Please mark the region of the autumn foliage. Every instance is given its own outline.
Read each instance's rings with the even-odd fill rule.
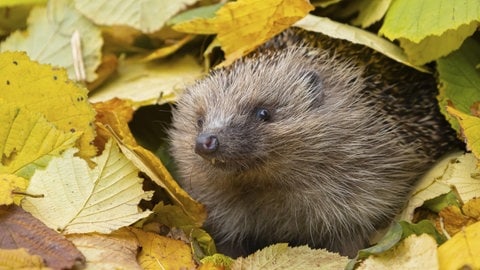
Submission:
[[[0,5],[0,269],[274,269],[278,268],[313,269],[378,269],[403,268],[440,269],[480,268],[480,172],[478,168],[480,157],[480,46],[477,29],[480,22],[480,4],[478,0],[454,1],[444,0],[320,1],[293,0],[237,1],[178,0],[127,1],[45,0],[4,0]],[[289,27],[297,27],[368,46],[402,63],[437,76],[439,92],[438,99],[441,110],[467,147],[468,153],[459,152],[448,155],[419,181],[397,222],[372,242],[376,245],[362,251],[352,260],[324,250],[313,250],[307,247],[290,247],[280,243],[243,258],[234,259],[216,253],[214,241],[201,227],[207,215],[203,206],[191,198],[174,180],[174,168],[168,154],[164,130],[168,128],[169,106],[185,86],[204,75],[216,63],[222,66],[230,64]],[[139,114],[144,108],[154,112],[139,120]]]

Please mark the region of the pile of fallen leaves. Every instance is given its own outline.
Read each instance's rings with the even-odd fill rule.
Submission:
[[[241,0],[233,2],[209,0],[47,0],[2,0],[0,8],[0,269],[194,269],[242,269],[249,268],[340,269],[344,268],[375,269],[408,268],[437,269],[480,268],[480,172],[478,168],[480,157],[480,47],[477,28],[480,22],[480,2],[476,0],[457,1],[443,0],[354,0],[267,0],[263,1]],[[400,62],[426,72],[435,72],[439,83],[439,106],[470,152],[449,154],[419,181],[408,204],[393,225],[353,260],[325,251],[277,244],[244,258],[233,260],[216,252],[213,240],[201,227],[206,217],[206,210],[181,189],[171,176],[174,170],[166,149],[165,130],[169,124],[169,106],[185,86],[206,73],[221,49],[224,60],[218,65],[228,65],[290,26],[299,27],[370,47]]]

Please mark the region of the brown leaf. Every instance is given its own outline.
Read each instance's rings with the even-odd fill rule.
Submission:
[[[99,67],[97,68],[96,72],[98,76],[95,80],[91,82],[87,82],[86,86],[89,91],[91,91],[97,88],[101,85],[116,71],[118,65],[118,61],[117,56],[111,53],[109,54],[103,54],[102,59],[102,61]]]
[[[16,205],[9,206],[0,206],[0,225],[2,228],[0,231],[0,248],[7,249],[14,249],[23,248],[27,249],[30,254],[34,255],[38,255],[43,258],[47,266],[54,269],[61,269],[72,268],[76,262],[84,263],[86,258],[78,251],[74,245],[63,236],[55,231],[47,227],[33,216]]]
[[[439,216],[443,219],[443,226],[449,235],[453,236],[460,231],[465,227],[475,222],[476,221],[472,218],[463,214],[460,208],[456,206],[448,206],[443,209],[439,212]],[[437,224],[437,229],[442,227]]]
[[[67,235],[67,238],[73,242],[84,254],[86,257],[88,267],[92,269],[127,269],[138,270],[142,269],[138,263],[136,258],[139,244],[135,235],[126,228],[123,228],[109,234],[100,234],[96,233],[82,234],[75,234]]]

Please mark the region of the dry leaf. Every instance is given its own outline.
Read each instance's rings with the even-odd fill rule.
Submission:
[[[198,19],[177,24],[172,28],[181,32],[207,34],[217,34],[217,38],[221,46],[225,53],[225,58],[224,65],[229,65],[235,60],[252,51],[257,47],[281,32],[306,15],[314,8],[308,1],[302,0],[267,0],[263,1],[249,0],[238,0],[240,1],[230,2],[221,7],[216,13],[216,17],[211,19]]]
[[[78,249],[85,255],[87,264],[86,270],[90,269],[95,270],[103,269],[108,270],[113,269],[140,270],[142,269],[138,263],[136,258],[140,245],[135,235],[126,228],[122,228],[119,230],[115,231],[110,234],[100,234],[96,233],[88,234],[75,234],[67,235],[67,239],[73,242]]]
[[[78,251],[76,247],[63,236],[49,228],[19,207],[15,205],[9,206],[0,206],[0,225],[2,228],[0,231],[0,247],[3,249],[12,249],[23,248],[27,249],[30,254],[34,255],[38,255],[45,261],[47,266],[56,269],[71,269],[75,263],[84,263],[85,259],[83,255]]]
[[[15,192],[24,193],[28,185],[28,181],[26,179],[10,174],[0,174],[0,205],[6,205],[14,203],[18,205],[23,197],[23,195],[16,194]]]
[[[439,216],[442,220],[437,221],[436,228],[442,228],[450,235],[454,235],[459,232],[467,226],[476,222],[476,220],[463,214],[460,208],[456,206],[448,206],[443,209],[439,212]],[[443,225],[439,224],[442,223]]]
[[[83,159],[73,156],[77,149],[68,149],[61,157],[52,159],[44,171],[36,171],[30,181],[27,193],[32,194],[43,194],[44,198],[36,198],[26,197],[21,206],[50,227],[66,234],[94,232],[108,233],[121,227],[129,225],[136,221],[149,215],[150,211],[141,212],[137,205],[141,199],[149,200],[153,192],[144,192],[142,188],[142,180],[138,176],[138,171],[132,163],[121,154],[116,144],[110,141],[106,145],[102,155],[91,159],[96,165],[92,170]]]
[[[75,80],[83,80],[92,81],[97,78],[95,71],[100,63],[101,57],[101,50],[103,43],[100,29],[90,21],[79,13],[73,6],[70,1],[58,0],[49,0],[46,7],[38,6],[32,10],[28,19],[28,28],[22,31],[18,31],[12,34],[4,41],[0,45],[0,51],[25,51],[31,58],[43,64],[50,64],[67,69],[70,79]],[[75,32],[79,33],[80,44],[76,45],[81,52],[80,56],[81,61],[75,58],[72,52],[72,38]],[[84,74],[79,77],[74,67],[80,63],[83,64]],[[35,88],[38,92],[39,87]]]
[[[54,69],[50,66],[33,62],[23,53],[16,52],[12,53],[0,53],[0,89],[0,98],[9,103],[15,104],[20,107],[25,107],[28,111],[39,113],[44,116],[46,120],[65,133],[73,133],[82,134],[76,145],[80,148],[79,155],[83,157],[90,157],[96,155],[96,149],[91,143],[95,136],[95,132],[93,124],[95,113],[92,108],[87,99],[87,90],[77,85],[68,79],[66,73],[63,69]]]
[[[361,263],[357,269],[367,270],[368,269],[376,270],[389,269],[413,269],[435,270],[439,267],[437,259],[437,243],[432,237],[426,234],[419,235],[421,236],[413,235],[408,237],[398,245],[382,254],[378,255],[373,255]]]
[[[195,269],[195,264],[192,257],[190,246],[180,240],[176,240],[152,233],[143,231],[135,228],[129,228],[137,237],[142,247],[142,249],[138,257],[138,260],[143,269],[149,270],[160,269]]]
[[[97,24],[110,25],[127,25],[135,28],[147,33],[150,33],[161,29],[170,18],[188,6],[197,2],[199,0],[124,0],[120,1],[100,0],[95,1],[83,0],[75,0],[75,5],[77,9]]]
[[[470,200],[462,206],[463,213],[467,216],[468,216],[477,220],[480,220],[480,198],[475,198]]]
[[[130,132],[127,122],[124,121],[124,111],[128,110],[123,106],[118,105],[118,100],[105,103],[95,104],[99,116],[97,124],[101,136],[114,137],[118,142],[123,152],[135,165],[158,185],[166,190],[175,205],[180,206],[195,222],[196,226],[201,226],[206,217],[206,213],[204,207],[199,203],[192,199],[178,184],[173,178],[158,158],[151,152],[136,144],[135,140]]]
[[[463,155],[463,152],[455,152],[445,156],[440,160],[436,162],[436,164],[417,181],[407,205],[397,219],[398,220],[403,220],[412,221],[415,209],[423,205],[425,201],[435,198],[443,194],[450,192],[452,190],[448,184],[441,181],[442,178],[445,174],[448,168],[449,164],[459,156]]]
[[[321,249],[315,250],[311,249],[306,246],[294,247],[290,247],[286,244],[276,244],[263,249],[245,258],[238,258],[233,264],[231,270],[250,269],[320,269],[344,269],[348,262],[348,258],[335,253],[328,252],[327,250]]]
[[[469,226],[458,233],[453,237],[438,248],[438,257],[440,269],[480,269],[480,247],[480,222],[478,222]]]
[[[141,105],[171,102],[176,100],[179,91],[189,84],[194,82],[194,80],[199,78],[202,73],[202,68],[192,56],[187,55],[182,57],[173,58],[160,62],[147,62],[135,60],[128,60],[120,61],[117,73],[118,75],[113,78],[107,83],[93,92],[90,97],[90,102],[100,102],[107,101],[115,97],[132,100]]]
[[[192,248],[193,253],[199,258],[206,256],[215,254],[217,252],[214,241],[208,233],[199,227],[195,220],[188,216],[183,209],[176,205],[164,205],[162,201],[153,208],[154,215],[149,216],[144,222],[143,229],[150,228],[158,228],[160,223],[163,226],[168,226],[171,230],[168,235],[169,236],[175,239],[181,239],[185,241],[193,243]],[[161,233],[159,229],[148,230],[151,231]],[[181,232],[176,234],[175,230]]]
[[[477,160],[477,166],[480,165],[480,117],[472,115],[467,114],[448,105],[447,110],[448,114],[449,113],[457,119],[460,125],[461,131],[461,135],[464,139],[464,140],[467,145],[467,149],[470,149],[475,156]],[[476,181],[480,182],[480,176]]]
[[[412,67],[421,71],[426,71],[427,69],[413,64],[408,60],[406,55],[401,48],[389,41],[370,32],[350,25],[337,22],[325,17],[320,17],[312,15],[307,15],[307,16],[294,24],[294,26],[302,28],[307,30],[321,33],[337,39],[347,40],[355,44],[360,44],[371,48],[396,61]]]
[[[480,197],[480,181],[479,177],[480,173],[480,169],[477,166],[477,161],[474,155],[470,153],[463,154],[465,155],[457,157],[454,161],[450,163],[445,174],[441,180],[450,185],[454,186],[460,197],[463,202],[467,202],[467,201],[476,197]]]
[[[118,65],[118,59],[116,55],[112,53],[104,53],[102,57],[102,59],[101,63],[97,69],[96,71],[98,76],[95,80],[91,82],[87,82],[86,85],[87,88],[90,92],[97,88],[110,78],[112,74],[116,72]]]
[[[45,266],[41,257],[37,255],[32,255],[28,253],[25,249],[10,249],[6,250],[4,249],[0,249],[0,269],[14,269],[43,270],[52,269]]]
[[[175,52],[183,46],[195,38],[194,37],[193,35],[185,35],[183,38],[174,43],[174,44],[157,49],[153,52],[147,55],[143,60],[146,61],[151,61],[156,59],[163,58],[174,53]]]

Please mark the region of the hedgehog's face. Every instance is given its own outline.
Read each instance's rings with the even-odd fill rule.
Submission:
[[[263,61],[261,65],[254,61],[239,62],[229,69],[215,72],[203,80],[190,87],[178,102],[178,109],[174,115],[174,130],[171,134],[174,153],[181,166],[194,166],[201,168],[206,166],[225,171],[236,172],[252,170],[271,170],[292,161],[292,152],[305,154],[312,149],[310,139],[322,133],[321,127],[334,120],[329,97],[329,89],[336,91],[335,87],[331,87],[329,79],[318,70],[318,63],[304,56],[304,51],[290,51],[279,59],[271,55],[258,61]]]

